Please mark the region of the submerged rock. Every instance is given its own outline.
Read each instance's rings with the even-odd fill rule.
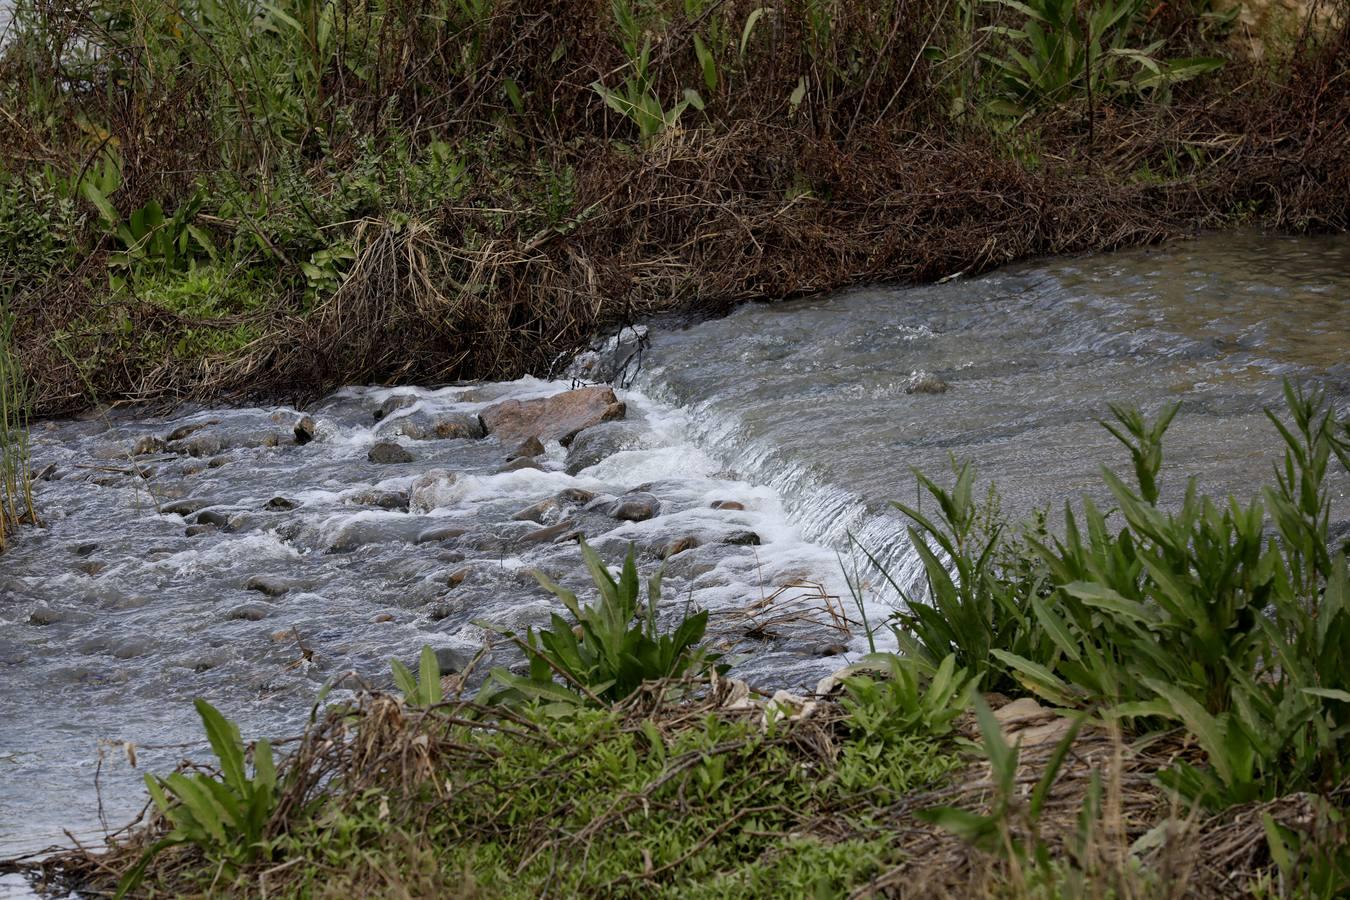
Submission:
[[[944,394],[950,386],[944,380],[930,373],[920,371],[912,373],[905,390],[905,394]]]
[[[402,491],[376,490],[373,489],[359,492],[345,498],[346,502],[354,505],[375,507],[391,511],[410,511],[410,494]]]
[[[160,512],[164,514],[174,514],[182,516],[187,516],[205,508],[216,504],[217,500],[205,498],[185,498],[166,503],[160,507]]]
[[[545,447],[538,437],[532,436],[521,443],[512,451],[507,456],[507,463],[519,459],[536,457],[545,454]]]
[[[380,406],[373,413],[374,420],[379,422],[396,411],[415,405],[418,401],[417,395],[406,393],[399,393],[386,398]]]
[[[457,538],[467,533],[465,528],[447,525],[441,525],[425,529],[417,535],[414,543],[419,544],[440,542]]]
[[[660,555],[662,559],[668,559],[686,551],[696,548],[701,544],[697,536],[687,535],[676,540],[665,547],[662,551]]]
[[[550,543],[569,539],[581,535],[577,528],[577,522],[573,520],[565,520],[554,525],[538,529],[520,538],[520,543],[525,544]]]
[[[218,527],[225,527],[229,522],[230,518],[230,514],[226,511],[215,509],[206,509],[197,513],[193,520],[194,524],[208,525]]]
[[[228,620],[259,621],[267,617],[271,613],[271,608],[265,604],[255,603],[246,603],[233,608],[227,615]]]
[[[408,450],[396,443],[386,441],[375,444],[368,452],[367,457],[370,462],[378,464],[403,464],[413,462],[415,458]]]
[[[650,438],[648,431],[638,423],[621,421],[611,421],[587,428],[578,433],[571,443],[565,464],[565,471],[574,476],[583,470],[599,463],[620,451],[641,448],[647,444]]]
[[[481,417],[488,432],[504,443],[517,444],[533,437],[542,442],[555,440],[567,446],[580,431],[603,422],[625,418],[626,407],[609,387],[593,386],[556,394],[550,397],[524,401],[510,400],[493,405],[484,410]]]
[[[157,453],[163,451],[166,446],[165,442],[157,437],[152,435],[145,435],[138,439],[131,449],[130,454],[134,456],[147,455]]]
[[[653,495],[639,492],[625,495],[617,499],[608,509],[608,514],[613,518],[625,521],[645,521],[658,515],[661,507],[660,501]]]
[[[328,544],[326,549],[333,553],[345,553],[366,545],[397,542],[416,543],[426,524],[417,517],[383,512],[378,519],[360,519],[344,524]]]
[[[317,426],[315,421],[312,417],[305,415],[293,426],[293,432],[296,443],[302,446],[314,440]]]
[[[462,413],[441,413],[436,415],[415,414],[393,420],[380,428],[379,433],[383,435],[401,435],[413,440],[452,439],[479,439],[487,434],[482,422],[478,416]]]
[[[721,539],[721,543],[731,545],[757,546],[761,544],[761,537],[755,532],[746,530],[733,532],[727,535]]]
[[[270,576],[255,575],[248,578],[243,585],[245,589],[259,592],[267,596],[274,597],[283,595],[289,592],[293,587],[292,583],[276,577]]]
[[[429,469],[417,477],[411,484],[408,494],[408,508],[414,512],[427,512],[441,506],[449,505],[454,498],[450,490],[457,480],[457,475],[444,469]]]

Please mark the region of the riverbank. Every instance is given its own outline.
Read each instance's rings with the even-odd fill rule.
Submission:
[[[426,647],[415,673],[395,662],[397,694],[358,692],[324,707],[325,687],[301,738],[249,744],[210,704],[196,702],[219,767],[186,764],[168,778],[146,777],[154,802],[144,819],[96,852],[78,850],[16,867],[60,887],[176,895],[207,893],[283,896],[357,892],[507,897],[549,895],[814,896],[1338,896],[1350,886],[1347,840],[1350,581],[1344,538],[1329,534],[1333,480],[1350,471],[1350,423],[1319,392],[1286,385],[1286,410],[1271,415],[1286,452],[1261,500],[1216,502],[1190,488],[1172,502],[1161,459],[1176,405],[1148,417],[1118,406],[1106,428],[1133,460],[1130,476],[1104,475],[1120,518],[1084,499],[1053,537],[1041,518],[1014,529],[1000,517],[996,494],[981,502],[970,467],[921,483],[929,513],[903,506],[924,572],[927,602],[912,602],[868,626],[867,641],[889,632],[900,652],[871,654],[807,692],[755,691],[703,642],[709,613],[663,603],[659,574],[642,586],[633,550],[617,569],[578,539],[593,586],[578,594],[536,574],[563,609],[535,630],[503,632],[520,656],[455,660],[455,672],[442,671],[441,655]]]
[[[15,114],[1,137],[6,294],[18,357],[39,382],[33,405],[41,415],[74,411],[95,403],[259,396],[310,399],[345,383],[421,383],[540,374],[598,330],[662,313],[717,314],[747,300],[775,299],[876,280],[921,281],[986,270],[1025,257],[1119,248],[1241,223],[1297,232],[1344,229],[1349,206],[1350,28],[1336,11],[1319,28],[1291,29],[1256,63],[1235,52],[1224,18],[1197,8],[1155,15],[1128,3],[1084,51],[1080,24],[1046,9],[916,7],[789,2],[773,8],[734,3],[541,5],[513,2],[466,4],[440,20],[408,15],[396,1],[357,10],[297,3],[256,18],[231,4],[194,13],[139,3],[115,14],[103,3],[55,11],[21,2],[0,65],[0,87]],[[1038,53],[1027,27],[1042,15],[1072,53]]]
[[[160,851],[132,895],[501,897],[578,896],[765,897],[801,896],[1004,897],[1074,896],[1223,897],[1278,894],[1281,871],[1268,850],[1265,820],[1303,838],[1301,873],[1318,854],[1333,860],[1338,832],[1317,819],[1327,810],[1308,794],[1240,805],[1219,814],[1183,810],[1152,781],[1156,772],[1195,752],[1177,735],[1141,743],[1100,725],[1069,735],[1071,719],[1027,700],[1006,702],[991,714],[1001,740],[1019,746],[1012,792],[990,767],[974,714],[963,715],[952,734],[868,732],[845,691],[804,708],[786,699],[745,698],[743,682],[687,683],[699,699],[663,703],[658,685],[612,710],[509,715],[459,699],[422,711],[390,696],[368,697],[344,718],[329,719],[304,737],[278,775],[282,787],[264,849],[243,866],[203,855],[196,845]],[[49,887],[111,890],[166,831],[155,818],[108,850],[70,854],[37,865],[29,872]],[[988,832],[977,839],[966,818],[986,817]]]

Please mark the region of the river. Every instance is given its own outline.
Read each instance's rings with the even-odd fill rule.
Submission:
[[[1315,380],[1343,413],[1350,407],[1350,237],[1288,238],[1244,234],[1211,236],[1158,248],[1020,265],[987,276],[916,288],[880,287],[742,308],[726,318],[683,327],[654,325],[635,380],[617,393],[627,406],[626,425],[606,424],[568,450],[553,442],[531,467],[504,466],[509,447],[493,438],[411,439],[409,424],[479,414],[501,400],[546,397],[571,385],[528,378],[508,383],[415,388],[347,388],[311,408],[183,409],[168,417],[124,410],[35,425],[33,439],[44,527],[24,533],[0,564],[0,857],[64,841],[62,828],[90,841],[140,808],[140,772],[165,770],[202,748],[191,698],[204,695],[240,723],[246,737],[295,734],[321,686],[352,671],[371,683],[387,683],[390,656],[412,660],[423,643],[473,654],[497,629],[542,624],[560,605],[532,579],[535,567],[584,589],[576,543],[539,540],[540,530],[567,521],[615,563],[632,543],[647,573],[681,541],[687,548],[667,559],[663,615],[672,619],[690,605],[711,610],[713,642],[754,685],[805,689],[867,648],[842,570],[858,566],[855,539],[912,583],[915,563],[888,500],[915,500],[914,466],[940,476],[954,455],[998,483],[1004,511],[1015,518],[1099,487],[1100,466],[1127,467],[1124,450],[1097,425],[1111,403],[1184,403],[1166,444],[1164,492],[1176,496],[1192,474],[1206,490],[1250,495],[1267,478],[1280,447],[1262,408],[1280,405],[1281,379]],[[868,575],[863,604],[875,624],[897,600]],[[637,491],[655,515],[637,522],[614,517],[615,503]],[[367,454],[379,440],[398,441],[415,459],[375,464]],[[1335,528],[1345,531],[1350,487],[1335,480]],[[308,415],[315,438],[298,444],[292,428]],[[445,480],[413,483],[433,467],[450,473]]]

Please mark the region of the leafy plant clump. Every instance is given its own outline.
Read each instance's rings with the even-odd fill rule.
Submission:
[[[138,862],[122,877],[116,894],[119,898],[136,889],[156,856],[171,846],[190,845],[202,853],[206,861],[229,879],[242,867],[256,860],[269,858],[268,828],[278,800],[278,782],[270,742],[261,740],[253,748],[253,775],[247,773],[245,751],[237,726],[203,699],[194,702],[220,766],[219,777],[209,772],[176,772],[162,779],[148,773],[144,780],[157,812],[167,824],[167,832],[146,849]]]
[[[698,646],[707,629],[708,611],[685,612],[673,631],[663,632],[657,620],[661,598],[661,571],[649,578],[646,605],[640,605],[640,588],[634,550],[630,547],[617,582],[598,555],[581,539],[579,547],[598,594],[596,603],[582,607],[574,593],[536,572],[539,582],[563,602],[575,625],[553,613],[551,627],[535,633],[531,628],[520,646],[529,658],[529,675],[521,676],[500,667],[492,669],[491,681],[480,700],[506,703],[539,702],[573,704],[586,699],[599,703],[623,700],[647,682],[702,675],[715,666],[717,656]]]
[[[1178,408],[1168,405],[1152,423],[1133,410],[1114,409],[1115,422],[1103,423],[1130,452],[1133,484],[1107,470],[1103,476],[1117,506],[1110,514],[1084,498],[1081,516],[1066,508],[1063,536],[1027,535],[1021,548],[1032,576],[1012,587],[996,564],[1002,532],[973,545],[968,541],[974,516],[968,468],[960,470],[952,492],[920,478],[942,511],[939,523],[906,508],[919,527],[909,533],[924,561],[932,608],[913,598],[894,624],[898,638],[919,660],[947,655],[982,660],[985,686],[1031,694],[1057,706],[1090,709],[1146,732],[1180,724],[1204,752],[1205,766],[1182,760],[1159,774],[1161,782],[1185,800],[1215,809],[1307,791],[1330,794],[1350,778],[1350,589],[1345,550],[1331,547],[1329,475],[1334,461],[1349,469],[1346,431],[1321,393],[1285,385],[1288,421],[1269,413],[1285,444],[1284,458],[1260,498],[1220,503],[1199,495],[1193,478],[1173,505],[1165,506],[1160,481],[1164,435]]]

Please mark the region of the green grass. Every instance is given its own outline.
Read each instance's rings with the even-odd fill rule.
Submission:
[[[331,896],[349,891],[532,898],[603,892],[616,896],[723,897],[837,896],[898,860],[882,827],[871,819],[908,793],[939,786],[961,762],[953,744],[918,736],[886,742],[843,740],[834,759],[811,752],[809,742],[796,742],[786,726],[764,730],[757,716],[706,715],[643,725],[610,710],[576,709],[561,717],[534,713],[499,731],[468,725],[423,724],[434,748],[453,746],[460,765],[435,757],[416,784],[391,779],[350,793],[330,789],[294,818],[285,835],[268,843],[271,858],[289,863],[286,876],[270,880],[270,896]],[[184,882],[182,870],[172,865],[160,870],[174,879],[157,885],[171,891],[207,887],[221,871],[209,863]],[[255,869],[232,889],[252,892],[258,885]],[[156,889],[154,869],[144,889]]]

